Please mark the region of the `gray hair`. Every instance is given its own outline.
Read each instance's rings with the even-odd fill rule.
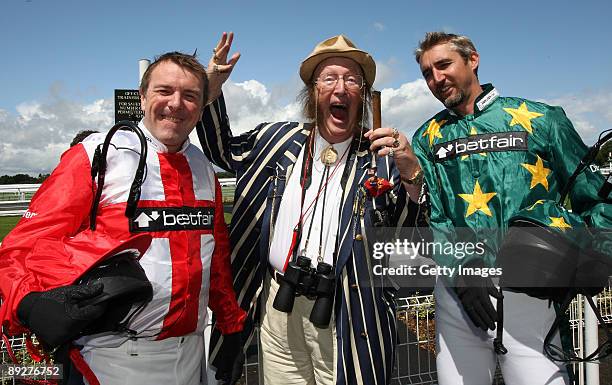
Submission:
[[[423,40],[419,42],[418,48],[414,51],[416,62],[420,64],[420,60],[424,52],[438,45],[447,43],[467,62],[471,55],[477,51],[472,41],[466,36],[453,34],[442,32],[427,32]],[[478,68],[475,68],[475,74],[478,75]]]

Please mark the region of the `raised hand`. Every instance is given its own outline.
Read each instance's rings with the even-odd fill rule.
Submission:
[[[228,79],[235,65],[240,57],[240,52],[235,52],[228,61],[228,56],[230,51],[234,35],[233,32],[224,32],[216,46],[213,50],[213,54],[209,62],[207,69],[207,73],[209,82],[208,93],[208,99],[207,104],[213,101],[219,97],[223,83]]]

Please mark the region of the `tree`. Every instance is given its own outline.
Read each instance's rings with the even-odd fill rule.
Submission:
[[[38,184],[43,182],[50,174],[39,174],[37,178],[26,174],[17,174],[15,175],[4,175],[0,176],[0,185],[13,184]]]

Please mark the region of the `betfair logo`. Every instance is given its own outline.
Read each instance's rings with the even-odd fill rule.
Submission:
[[[480,153],[512,151],[527,151],[527,132],[505,132],[474,135],[448,142],[438,144],[434,146],[434,153],[437,161],[443,161],[455,158],[455,157]]]
[[[25,211],[25,213],[21,216],[24,218],[28,219],[32,218],[37,215],[38,215],[38,213],[29,211],[29,209]]]
[[[214,222],[214,208],[182,207],[158,208],[138,208],[133,218],[130,218],[130,232],[170,231],[187,230],[212,230]]]

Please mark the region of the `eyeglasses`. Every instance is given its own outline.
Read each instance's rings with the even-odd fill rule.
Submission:
[[[323,88],[328,90],[335,88],[339,79],[342,79],[344,83],[344,87],[349,90],[357,90],[361,89],[364,85],[364,81],[362,76],[349,74],[340,76],[341,75],[330,73],[320,75],[317,79],[317,84],[320,84]]]

